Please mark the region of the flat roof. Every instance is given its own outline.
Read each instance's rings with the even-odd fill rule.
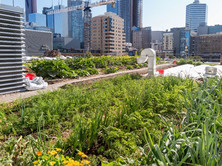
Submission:
[[[18,13],[24,13],[24,9],[19,7],[15,7],[3,4],[0,3],[0,10],[5,10]]]

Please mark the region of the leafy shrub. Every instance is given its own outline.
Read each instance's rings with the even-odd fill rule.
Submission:
[[[119,69],[116,67],[109,67],[111,68],[106,68],[104,72],[106,74],[114,73],[118,71]]]
[[[136,63],[134,64],[134,68],[139,69],[140,67],[140,65]]]
[[[90,75],[98,74],[99,73],[98,69],[94,68],[88,68],[87,71],[88,71]]]
[[[193,62],[193,65],[197,66],[202,65],[202,62]]]
[[[86,54],[86,58],[91,58],[93,56],[91,52],[89,50]]]
[[[83,70],[79,69],[75,71],[77,72],[75,73],[79,74],[77,75],[81,77],[85,76],[89,76],[90,74],[87,70]]]
[[[34,72],[35,70],[36,75],[45,78],[76,78],[77,76],[77,75],[74,71],[69,68],[63,60],[58,60],[44,61],[46,60],[36,61],[34,60],[30,66],[30,67]]]
[[[132,65],[128,65],[125,67],[129,70],[133,70],[133,66]]]

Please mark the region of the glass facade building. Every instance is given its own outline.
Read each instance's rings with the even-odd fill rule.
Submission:
[[[124,30],[126,34],[126,42],[132,42],[132,28],[135,27],[133,26],[142,28],[142,5],[143,0],[116,0],[116,3],[115,8],[111,8],[113,7],[111,5],[107,5],[107,12],[111,12],[115,13],[124,19]]]
[[[29,14],[29,20],[28,18],[29,22],[31,22],[36,23],[38,27],[39,26],[46,26],[46,15],[38,13],[31,13],[33,14]]]
[[[84,10],[74,10],[76,11],[69,12],[68,15],[68,26],[69,36],[75,39],[80,41],[81,48],[84,48]],[[85,2],[82,0],[68,0],[68,7],[75,6],[77,6],[81,5],[85,6]]]
[[[222,25],[216,25],[214,26],[209,26],[208,29],[209,34],[213,34],[222,33]]]
[[[54,14],[46,15],[47,16],[46,20],[47,18],[47,27],[48,27],[52,28],[54,33],[62,34],[60,35],[63,37],[68,37],[68,13],[66,12],[61,12],[63,13],[58,13]],[[54,10],[65,8],[63,5],[58,5],[54,7]],[[53,10],[52,8],[44,8],[43,11],[43,13],[46,13]]]
[[[25,0],[26,15],[26,20],[28,23],[29,19],[29,14],[33,13],[37,13],[37,0]]]
[[[195,0],[194,3],[187,5],[186,10],[186,27],[193,31],[197,32],[198,26],[199,28],[200,23],[207,23],[207,6],[206,4],[202,4],[198,1],[200,0]]]

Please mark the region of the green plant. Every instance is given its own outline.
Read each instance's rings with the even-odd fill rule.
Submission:
[[[114,73],[118,71],[119,69],[116,67],[109,67],[111,68],[106,68],[104,72],[106,74]]]
[[[129,70],[133,70],[133,66],[132,65],[128,65],[125,67]]]
[[[93,56],[91,52],[89,50],[86,54],[86,58],[91,58]]]

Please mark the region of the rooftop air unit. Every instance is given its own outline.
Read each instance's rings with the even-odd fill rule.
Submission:
[[[25,55],[25,44],[24,40],[25,40],[24,34],[23,19],[23,9],[16,7],[9,6],[1,4],[0,5],[0,95],[3,94],[15,92],[24,91],[25,89],[25,85],[23,81],[22,57],[23,56]]]

